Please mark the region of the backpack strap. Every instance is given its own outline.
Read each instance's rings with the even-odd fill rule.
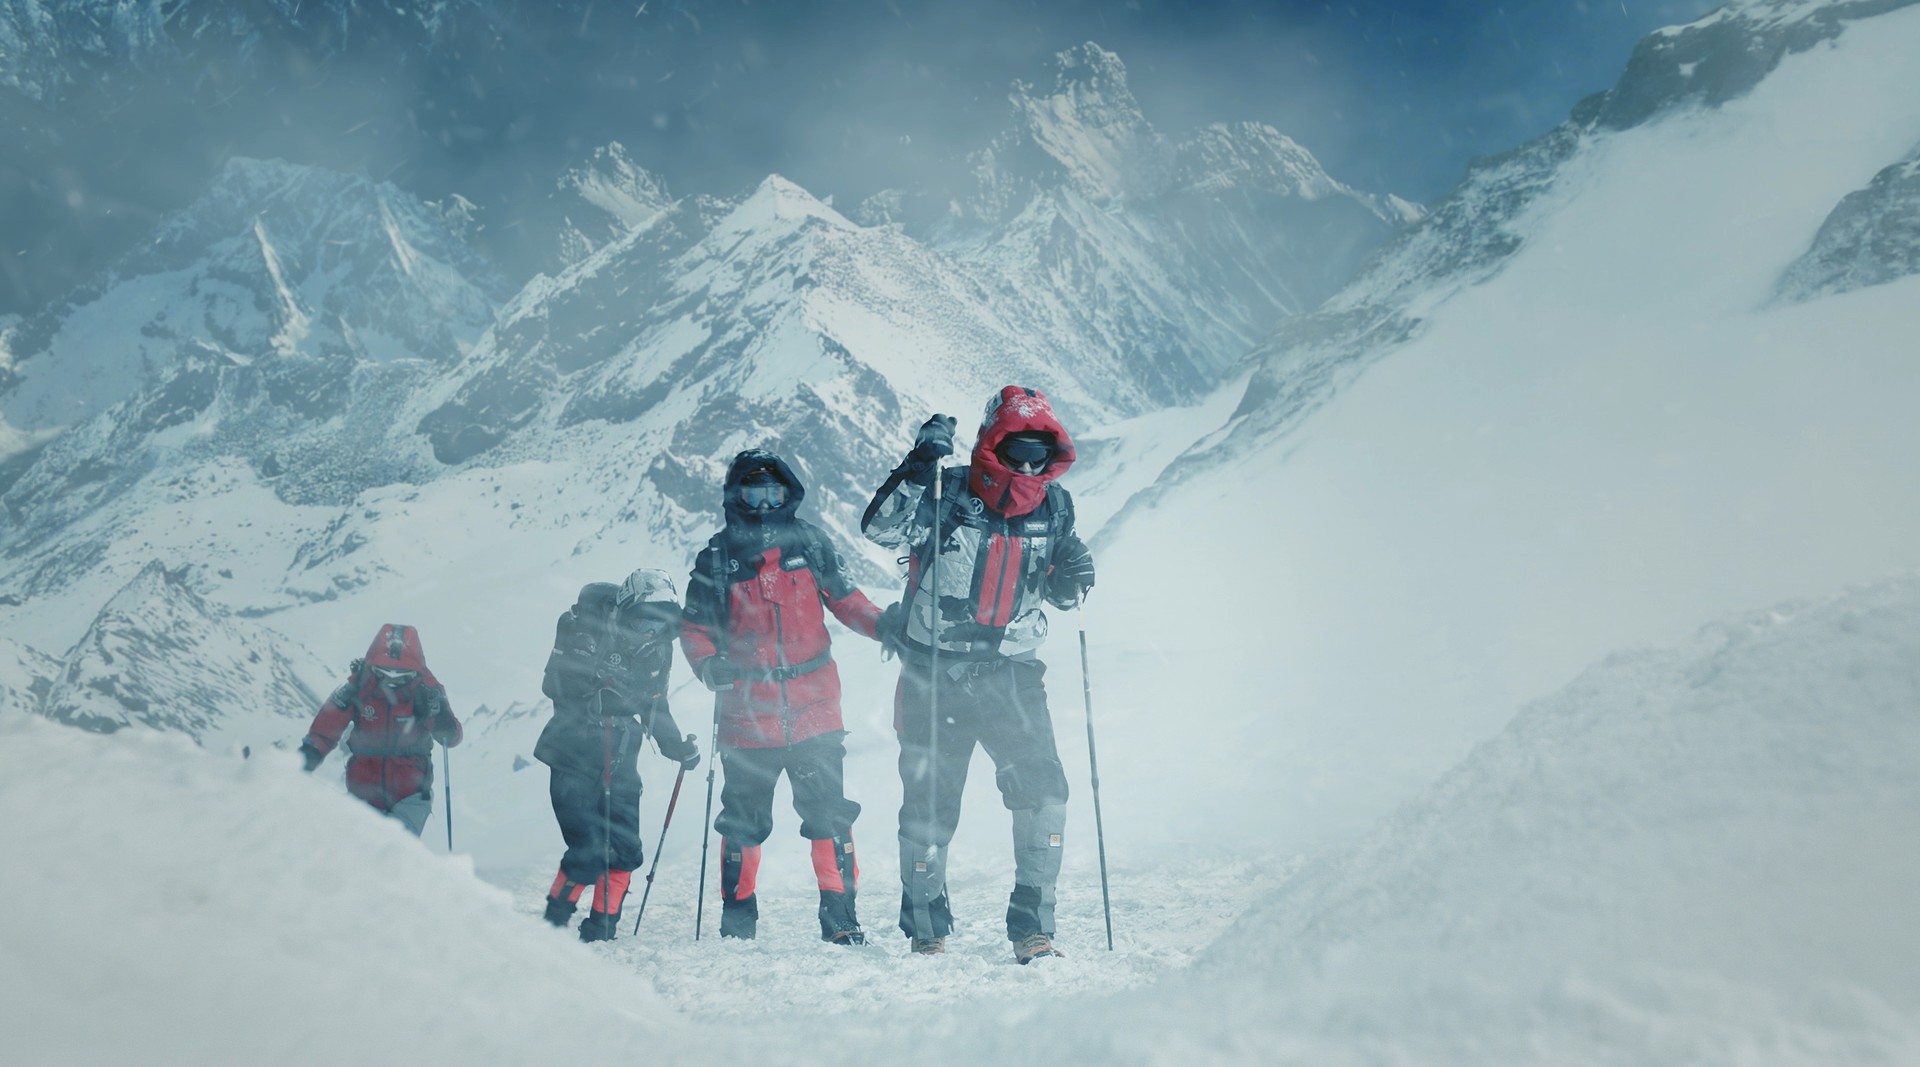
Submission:
[[[1052,543],[1057,545],[1062,538],[1074,534],[1075,515],[1070,493],[1051,481],[1046,487],[1045,499],[1046,505],[1049,509],[1049,531]]]
[[[360,710],[359,693],[367,677],[367,668],[364,658],[354,658],[349,665],[349,679],[334,691],[329,701],[345,710],[351,712],[357,717]]]
[[[724,643],[729,624],[730,590],[728,580],[730,561],[725,545],[725,534],[723,530],[708,541],[709,557],[709,581],[712,588],[716,646],[725,649]]]

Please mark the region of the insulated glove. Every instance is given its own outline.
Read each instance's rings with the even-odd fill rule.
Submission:
[[[905,610],[901,603],[897,602],[884,609],[876,623],[876,635],[881,644],[883,661],[904,654],[907,620]]]
[[[1055,550],[1049,581],[1049,600],[1063,609],[1077,604],[1094,585],[1095,577],[1094,563],[1089,549],[1077,536],[1069,534],[1061,538]]]
[[[953,454],[954,433],[957,426],[957,419],[943,414],[934,414],[918,430],[915,444],[909,455],[914,462],[929,463]]]
[[[715,655],[702,662],[698,672],[701,681],[712,692],[732,687],[741,677],[741,672],[723,655]]]
[[[303,770],[307,773],[312,773],[324,760],[325,754],[321,752],[309,742],[303,742],[299,750],[304,760]]]
[[[685,770],[692,770],[699,764],[701,757],[693,735],[689,734],[684,738],[678,738],[671,735],[656,736],[656,742],[663,756],[678,763]]]
[[[919,428],[914,446],[907,455],[904,465],[913,481],[930,484],[939,460],[953,454],[953,439],[957,420],[951,416],[935,414]]]

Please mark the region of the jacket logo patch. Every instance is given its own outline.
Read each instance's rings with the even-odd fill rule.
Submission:
[[[1042,520],[1036,521],[1028,521],[1024,527],[1024,532],[1028,535],[1044,534],[1048,532],[1049,528],[1049,522]]]

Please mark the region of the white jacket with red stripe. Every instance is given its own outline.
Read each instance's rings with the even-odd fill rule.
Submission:
[[[1055,553],[1074,531],[1071,495],[1057,485],[1047,484],[1044,502],[1030,512],[1010,518],[993,512],[970,486],[969,467],[946,468],[941,485],[942,542],[938,565],[940,620],[938,625],[940,656],[960,659],[1031,658],[1048,633],[1044,610]],[[874,543],[911,555],[905,596],[907,652],[923,657],[931,650],[935,629],[929,548],[934,528],[934,497],[931,484],[916,483],[904,465],[881,487],[863,521],[863,534]]]

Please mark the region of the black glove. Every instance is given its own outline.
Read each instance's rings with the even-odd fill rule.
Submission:
[[[1094,563],[1089,549],[1077,536],[1069,534],[1060,539],[1054,553],[1051,573],[1048,580],[1048,597],[1055,605],[1064,609],[1076,605],[1094,585],[1095,579]]]
[[[701,757],[693,735],[689,734],[684,738],[679,738],[672,735],[656,735],[656,742],[663,756],[678,763],[685,770],[692,770],[700,763]]]
[[[742,677],[740,670],[723,655],[715,655],[702,662],[699,672],[700,680],[711,692],[729,688]]]
[[[881,644],[883,661],[903,654],[905,647],[904,641],[906,632],[907,618],[903,604],[896,602],[883,611],[876,623],[876,635]]]
[[[325,760],[325,755],[309,742],[303,741],[299,750],[304,759],[304,765],[303,770],[307,773],[311,773]]]
[[[905,465],[914,481],[929,482],[939,460],[953,454],[953,441],[957,420],[951,416],[935,414],[920,427],[913,447],[906,457]]]

